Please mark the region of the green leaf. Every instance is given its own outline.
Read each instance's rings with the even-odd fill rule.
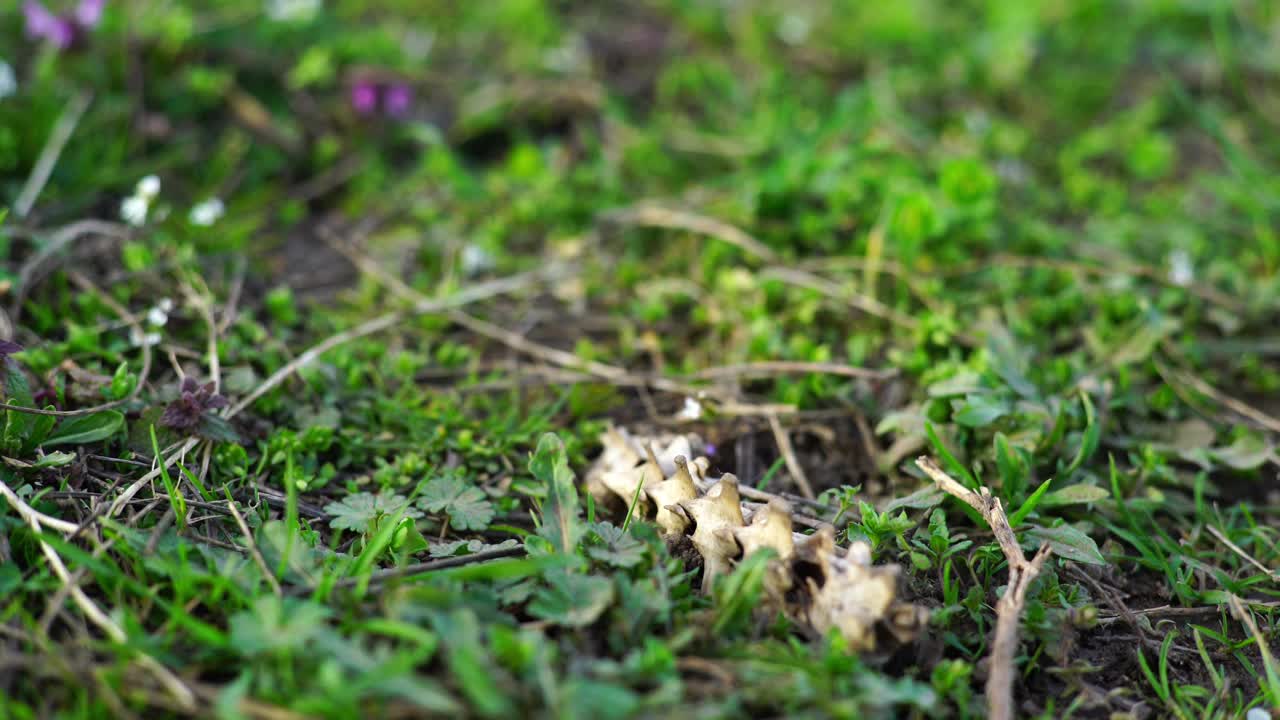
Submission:
[[[295,584],[312,585],[316,582],[320,567],[320,559],[316,551],[298,531],[296,523],[291,523],[286,520],[272,520],[263,524],[256,533],[258,546],[268,566],[276,568],[282,579]]]
[[[430,716],[459,717],[463,710],[438,680],[412,671],[413,659],[426,660],[431,656],[438,642],[432,633],[406,624],[376,620],[364,624],[361,629],[385,631],[396,637],[414,641],[419,646],[402,656],[402,661],[390,663],[380,644],[368,642],[364,633],[343,634],[326,628],[315,635],[312,642],[318,655],[334,661],[340,665],[351,682],[360,684],[384,696],[400,698],[419,707]]]
[[[22,446],[24,453],[30,452],[41,445],[49,435],[57,420],[57,416],[51,415],[31,415],[28,423],[27,434]],[[53,405],[48,405],[43,409],[51,411],[55,409]]]
[[[1142,321],[1142,325],[1133,332],[1126,335],[1126,340],[1106,353],[1111,365],[1117,367],[1146,360],[1161,341],[1180,328],[1181,324],[1178,320],[1152,312]]]
[[[32,427],[37,416],[16,410],[6,410],[3,433],[0,437],[0,445],[6,453],[15,454],[27,445],[27,441],[32,435]],[[15,362],[5,358],[0,360],[3,364],[5,375],[5,399],[7,403],[28,407],[34,405],[26,375]]]
[[[419,506],[433,513],[447,512],[452,526],[461,530],[482,530],[488,527],[495,513],[492,503],[488,499],[483,490],[467,483],[463,478],[455,474],[449,474],[433,479],[425,488],[418,502]]]
[[[4,360],[5,382],[5,401],[10,404],[22,405],[30,407],[34,405],[33,398],[25,372],[15,362]]]
[[[406,557],[427,549],[430,545],[417,528],[415,520],[410,517],[401,517],[396,531],[391,539],[391,548],[398,557]]]
[[[566,627],[584,627],[596,621],[614,601],[614,585],[609,578],[582,574],[566,570],[547,573],[547,587],[540,589],[529,604],[529,612],[534,616]]]
[[[585,531],[582,521],[574,475],[568,466],[566,453],[562,441],[553,433],[546,433],[541,437],[529,464],[529,470],[534,477],[546,485],[547,495],[542,507],[542,524],[537,533],[549,541],[558,553],[573,553]]]
[[[1021,495],[1025,487],[1027,476],[1026,466],[1022,458],[1009,442],[1008,437],[1002,433],[996,433],[994,440],[995,453],[998,472],[1001,479],[1001,487],[1006,497],[1013,498]]]
[[[715,615],[711,630],[714,637],[721,637],[739,632],[748,626],[752,617],[759,607],[759,601],[770,565],[777,557],[777,553],[770,548],[765,548],[742,559],[729,575],[716,578],[713,588]]]
[[[1010,527],[1016,527],[1037,507],[1053,479],[1049,479],[1040,484],[1030,497],[1028,497],[1014,514],[1009,517]]]
[[[1255,434],[1244,434],[1237,438],[1231,445],[1224,448],[1214,448],[1209,451],[1212,457],[1236,470],[1253,470],[1265,463],[1273,455],[1274,447]]]
[[[592,526],[591,531],[601,544],[589,546],[587,553],[591,558],[620,567],[632,567],[640,563],[644,558],[647,546],[624,529],[607,522],[600,522]]]
[[[76,453],[57,451],[45,455],[32,464],[31,468],[42,469],[61,467],[68,465],[76,458]]]
[[[488,544],[476,539],[460,540],[438,543],[431,543],[429,549],[429,555],[434,558],[462,556],[491,551],[512,549],[520,546],[520,542],[515,539],[509,539],[497,544]]]
[[[367,492],[353,493],[339,501],[327,504],[323,510],[333,517],[330,521],[330,527],[334,529],[345,529],[364,532],[380,517],[394,515],[404,510],[404,517],[411,519],[422,517],[422,513],[411,507],[408,499],[389,490],[383,490],[376,495]]]
[[[1094,408],[1087,393],[1081,391],[1080,395],[1086,417],[1086,427],[1082,435],[1081,444],[1075,456],[1069,465],[1061,472],[1060,477],[1066,479],[1094,454],[1099,444],[1101,428],[1096,418]]]
[[[248,657],[284,650],[292,650],[301,648],[324,628],[324,622],[330,614],[329,608],[315,603],[287,598],[282,599],[268,594],[257,597],[251,608],[232,615],[229,622],[232,647]]]
[[[962,426],[974,428],[985,427],[1009,412],[1009,407],[1003,400],[986,394],[968,395],[959,411],[953,415],[954,421]]]
[[[933,507],[939,504],[947,497],[946,493],[933,484],[921,488],[905,496],[894,499],[885,505],[882,512],[887,513],[904,508],[919,509],[925,509]]]
[[[433,616],[433,626],[441,638],[445,651],[445,660],[456,685],[472,705],[475,712],[484,717],[506,717],[512,715],[511,701],[497,683],[492,661],[482,645],[478,620],[473,610],[464,608],[455,610],[447,615],[441,614]]]
[[[127,362],[122,362],[117,368],[108,389],[107,394],[111,400],[119,400],[125,397],[133,390],[136,385],[136,378],[128,372],[128,366]]]
[[[1055,554],[1067,559],[1090,564],[1105,565],[1106,563],[1095,542],[1083,532],[1070,525],[1065,524],[1050,528],[1035,527],[1027,533],[1027,537],[1039,543],[1047,541]]]
[[[561,689],[563,697],[562,705],[563,713],[559,717],[565,720],[591,720],[608,717],[619,718],[632,717],[641,706],[641,701],[636,693],[623,686],[582,678],[568,680]]]
[[[932,398],[952,397],[962,395],[970,395],[983,390],[981,383],[981,376],[976,372],[969,370],[964,370],[948,378],[934,383],[927,388],[928,395]]]
[[[1066,487],[1048,494],[1042,499],[1041,504],[1047,507],[1053,507],[1078,504],[1085,504],[1099,501],[1110,496],[1110,491],[1095,485],[1081,483]]]
[[[94,443],[111,437],[124,426],[124,415],[117,411],[109,410],[88,415],[72,417],[59,424],[51,436],[44,440],[42,445],[46,447],[58,445]]]
[[[937,453],[941,456],[947,468],[962,478],[969,489],[977,489],[980,485],[972,474],[951,452],[938,436],[935,426],[930,422],[926,422],[925,427],[926,435]]]
[[[187,508],[186,498],[181,492],[169,473],[167,465],[162,459],[158,464],[161,481],[164,485],[177,521],[177,525],[180,531],[186,528]],[[151,425],[150,430],[150,435],[154,457],[164,458],[157,440],[155,425]]]
[[[218,442],[226,442],[239,443],[240,439],[238,434],[228,419],[209,411],[201,415],[196,432],[200,437]]]

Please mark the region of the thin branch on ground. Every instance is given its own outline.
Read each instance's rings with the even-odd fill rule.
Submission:
[[[209,298],[207,287],[198,290],[185,282],[180,286],[182,292],[195,307],[205,322],[207,329],[207,347],[206,352],[210,378],[214,385],[214,394],[219,393],[221,389],[221,378],[220,359],[218,353],[218,347],[219,327],[214,315],[213,304]]]
[[[1280,572],[1268,568],[1227,537],[1224,533],[1217,528],[1211,525],[1205,525],[1207,531],[1231,550],[1240,557],[1258,569],[1274,581],[1280,582]]]
[[[47,182],[63,150],[70,139],[92,99],[92,93],[81,91],[69,101],[62,114],[57,121],[36,162],[31,173],[13,205],[16,217],[22,218],[27,216]]]
[[[380,332],[419,315],[439,313],[496,296],[520,291],[562,276],[567,273],[568,267],[561,265],[553,265],[545,268],[478,284],[443,298],[422,298],[407,310],[393,311],[331,336],[311,347],[263,381],[259,386],[229,409],[228,418],[237,415],[298,370],[313,362],[327,351],[351,341]]]
[[[771,414],[767,416],[772,433],[789,472],[803,496],[811,500],[817,498],[805,473],[796,456],[788,433],[782,426],[776,414]]]
[[[601,216],[602,220],[622,225],[679,230],[710,236],[732,245],[765,262],[774,262],[778,260],[777,253],[757,239],[737,227],[723,221],[691,212],[649,204],[642,204],[637,206],[609,211]]]
[[[450,319],[475,333],[489,338],[515,350],[563,368],[584,372],[596,378],[621,386],[654,389],[695,398],[712,397],[718,404],[717,411],[724,415],[766,416],[770,414],[790,415],[797,410],[792,406],[775,404],[761,405],[739,402],[734,399],[704,388],[698,388],[667,378],[632,373],[624,368],[582,358],[572,353],[535,342],[520,334],[476,317],[455,308],[448,313]],[[357,268],[404,300],[419,305],[428,300],[421,294],[381,268],[377,263],[346,243],[328,233],[324,235],[331,246],[351,261]]]
[[[127,239],[130,233],[128,227],[117,223],[94,219],[87,219],[70,223],[58,228],[49,234],[47,241],[20,267],[15,284],[14,296],[10,303],[10,315],[15,322],[18,318],[23,305],[32,288],[47,271],[48,262],[73,242],[86,235],[105,235],[121,240]]]
[[[1157,370],[1166,381],[1173,387],[1181,384],[1189,387],[1236,414],[1249,420],[1256,426],[1267,431],[1280,433],[1280,420],[1244,402],[1226,394],[1190,372],[1169,367],[1156,358],[1155,365]]]
[[[953,277],[993,268],[1032,268],[1049,269],[1098,276],[1125,274],[1142,277],[1166,287],[1185,290],[1207,301],[1218,305],[1237,313],[1242,313],[1247,309],[1244,302],[1211,286],[1199,283],[1182,284],[1171,280],[1168,273],[1157,268],[1143,265],[1127,260],[1120,263],[1096,264],[1076,260],[1042,257],[1024,256],[1006,253],[997,253],[995,255],[952,267],[937,274],[944,277]]]
[[[1145,616],[1149,618],[1170,618],[1193,617],[1218,614],[1222,611],[1223,604],[1191,607],[1178,607],[1166,605],[1129,611],[1135,616]],[[1239,598],[1241,602],[1250,607],[1271,609],[1280,608],[1280,601],[1265,601],[1243,598]],[[1099,625],[1107,625],[1126,618],[1120,615],[1102,616],[1098,618]]]
[[[177,450],[164,453],[159,457],[155,459],[156,464],[153,468],[124,489],[119,496],[114,499],[106,513],[107,517],[115,517],[142,488],[160,476],[162,472],[172,466],[191,449],[201,442],[200,438],[192,437],[181,442]]]
[[[779,280],[788,284],[813,290],[867,314],[886,320],[896,325],[913,330],[919,323],[915,318],[900,312],[871,297],[850,291],[826,279],[811,273],[788,267],[772,267],[764,270],[760,277]]]
[[[1016,716],[1013,695],[1013,686],[1017,673],[1014,666],[1019,644],[1019,626],[1029,586],[1040,572],[1050,553],[1049,545],[1044,543],[1029,562],[1026,557],[1010,525],[999,498],[994,497],[985,486],[976,492],[965,487],[945,472],[931,457],[923,456],[916,460],[916,465],[928,475],[943,491],[964,502],[982,515],[990,527],[1008,562],[1009,580],[1005,592],[996,603],[997,621],[989,659],[990,664],[986,690],[989,718],[996,720],[1011,720]]]
[[[30,514],[40,525],[68,535],[74,535],[82,529],[80,525],[49,516],[36,510],[25,503],[6,483],[0,482],[0,493],[9,504],[15,508],[20,505],[25,506]]]
[[[764,377],[788,374],[823,374],[875,380],[883,380],[895,377],[899,374],[897,369],[874,369],[836,363],[789,361],[765,361],[719,366],[699,371],[688,376],[692,379],[710,379],[752,377]]]
[[[445,558],[375,571],[367,577],[368,583],[384,582],[392,579],[473,564],[498,559],[519,556],[526,553],[523,546],[482,551],[469,555]],[[365,577],[347,577],[335,582],[330,587],[335,589],[357,586]],[[303,594],[312,592],[317,588],[299,586],[291,589],[291,594]]]
[[[1265,670],[1265,676],[1274,684],[1280,677],[1280,668],[1277,664],[1266,635],[1262,633],[1250,611],[1236,594],[1230,593],[1228,597],[1228,604],[1233,615],[1244,624],[1255,640],[1262,658]]]
[[[251,556],[271,588],[273,593],[278,597],[282,596],[282,589],[274,574],[269,568],[257,545],[252,533],[242,515],[231,500],[227,500],[226,505],[245,539],[247,548]]]

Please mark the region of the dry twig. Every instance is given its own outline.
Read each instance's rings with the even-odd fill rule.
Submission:
[[[266,379],[248,395],[231,408],[226,417],[231,417],[243,411],[264,394],[277,386],[299,369],[309,364],[328,351],[346,343],[388,329],[414,316],[443,312],[498,295],[505,294],[528,288],[539,282],[551,280],[563,275],[567,269],[563,266],[554,265],[544,269],[484,282],[443,298],[421,297],[410,309],[388,313],[331,336],[311,347]]]
[[[916,319],[892,308],[869,296],[851,292],[828,280],[811,273],[788,267],[775,267],[764,270],[762,277],[776,279],[795,286],[810,289],[844,303],[867,314],[884,319],[896,325],[910,329],[914,328],[919,324]]]
[[[1176,389],[1179,384],[1188,386],[1234,413],[1247,419],[1256,426],[1267,431],[1280,433],[1280,420],[1240,400],[1229,396],[1193,374],[1179,369],[1169,367],[1156,358],[1155,365],[1156,369],[1169,384]],[[1168,382],[1174,379],[1178,382]]]
[[[789,473],[796,483],[802,495],[811,500],[817,498],[807,477],[795,454],[790,438],[776,414],[769,414],[767,418],[773,435],[786,465]]]
[[[371,584],[378,583],[397,578],[406,578],[435,571],[506,558],[524,555],[526,550],[522,546],[479,551],[469,555],[443,558],[417,563],[374,571],[367,576],[347,577],[332,583],[329,587],[333,589],[352,587],[366,581]],[[302,594],[315,591],[316,587],[296,586],[290,590],[290,594]]]
[[[712,367],[694,373],[691,377],[695,379],[709,379],[751,377],[765,377],[786,374],[800,374],[809,373],[878,380],[885,380],[898,375],[898,369],[873,369],[839,363],[788,361],[764,361]]]
[[[1049,544],[1043,544],[1029,562],[1025,556],[1009,523],[1001,502],[984,487],[977,492],[966,488],[940,468],[934,460],[926,456],[916,459],[916,465],[934,480],[938,487],[978,511],[988,523],[1008,562],[1009,580],[1004,594],[996,604],[997,621],[989,661],[990,665],[986,689],[989,718],[996,720],[1010,720],[1015,717],[1013,697],[1013,683],[1016,675],[1014,664],[1018,647],[1019,624],[1029,586],[1041,570],[1049,555]]]
[[[282,589],[274,573],[270,570],[255,541],[252,533],[243,517],[236,507],[233,501],[227,499],[227,507],[245,538],[248,551],[271,587],[274,594],[278,597],[282,597]]]
[[[1280,668],[1277,664],[1266,636],[1262,633],[1251,612],[1237,595],[1232,593],[1228,595],[1228,603],[1233,615],[1245,625],[1256,642],[1264,664],[1265,674],[1269,679],[1273,679],[1280,674]]]
[[[92,93],[83,91],[71,99],[55,125],[28,179],[14,204],[15,215],[20,218],[24,217],[28,214],[48,180],[66,144],[70,139],[92,99]]]
[[[735,246],[751,255],[768,262],[777,261],[777,254],[763,243],[740,229],[723,221],[690,212],[648,204],[612,211],[604,215],[602,219],[621,224],[679,230],[710,236]]]
[[[1206,525],[1206,530],[1240,557],[1258,569],[1272,579],[1273,581],[1280,582],[1280,572],[1268,568],[1259,561],[1250,555],[1242,548],[1231,540],[1221,531],[1217,528],[1211,525]]]

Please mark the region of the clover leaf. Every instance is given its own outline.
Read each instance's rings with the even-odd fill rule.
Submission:
[[[374,521],[382,517],[395,515],[404,509],[404,518],[417,518],[422,516],[421,512],[411,507],[408,499],[388,490],[383,490],[376,495],[366,492],[354,493],[339,501],[327,504],[324,511],[333,516],[330,522],[330,527],[336,529],[348,529],[362,532],[368,529]]]
[[[473,485],[469,485],[464,479],[454,474],[448,474],[434,479],[425,487],[418,501],[418,506],[432,513],[447,513],[452,527],[461,530],[484,530],[493,519],[495,511],[483,490]]]

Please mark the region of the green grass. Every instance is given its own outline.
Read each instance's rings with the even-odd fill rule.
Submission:
[[[0,529],[0,718],[187,715],[187,702],[219,717],[366,716],[981,717],[995,603],[1009,578],[1004,557],[978,513],[933,491],[911,460],[930,453],[961,483],[994,491],[1028,552],[1047,542],[1055,552],[1027,595],[1014,693],[1025,717],[1238,717],[1253,707],[1279,712],[1280,468],[1280,147],[1275,142],[1278,7],[1272,2],[739,2],[562,3],[528,0],[457,3],[333,0],[311,17],[272,19],[267,2],[108,4],[102,24],[65,52],[26,37],[21,12],[0,13],[0,53],[17,86],[0,103],[0,335],[23,345],[4,361]],[[713,467],[766,492],[796,494],[801,486],[772,429],[775,414],[840,541],[869,540],[877,562],[901,564],[900,594],[932,611],[921,637],[865,654],[760,611],[764,561],[746,561],[704,596],[699,563],[631,509],[598,506],[582,485],[606,427],[696,433],[714,445]],[[412,91],[405,114],[356,112],[352,89],[367,80]],[[225,211],[208,224],[191,210],[214,197]],[[120,211],[131,196],[147,221],[130,225]],[[153,198],[138,190],[148,175],[161,181]],[[679,414],[696,394],[701,414]]]

